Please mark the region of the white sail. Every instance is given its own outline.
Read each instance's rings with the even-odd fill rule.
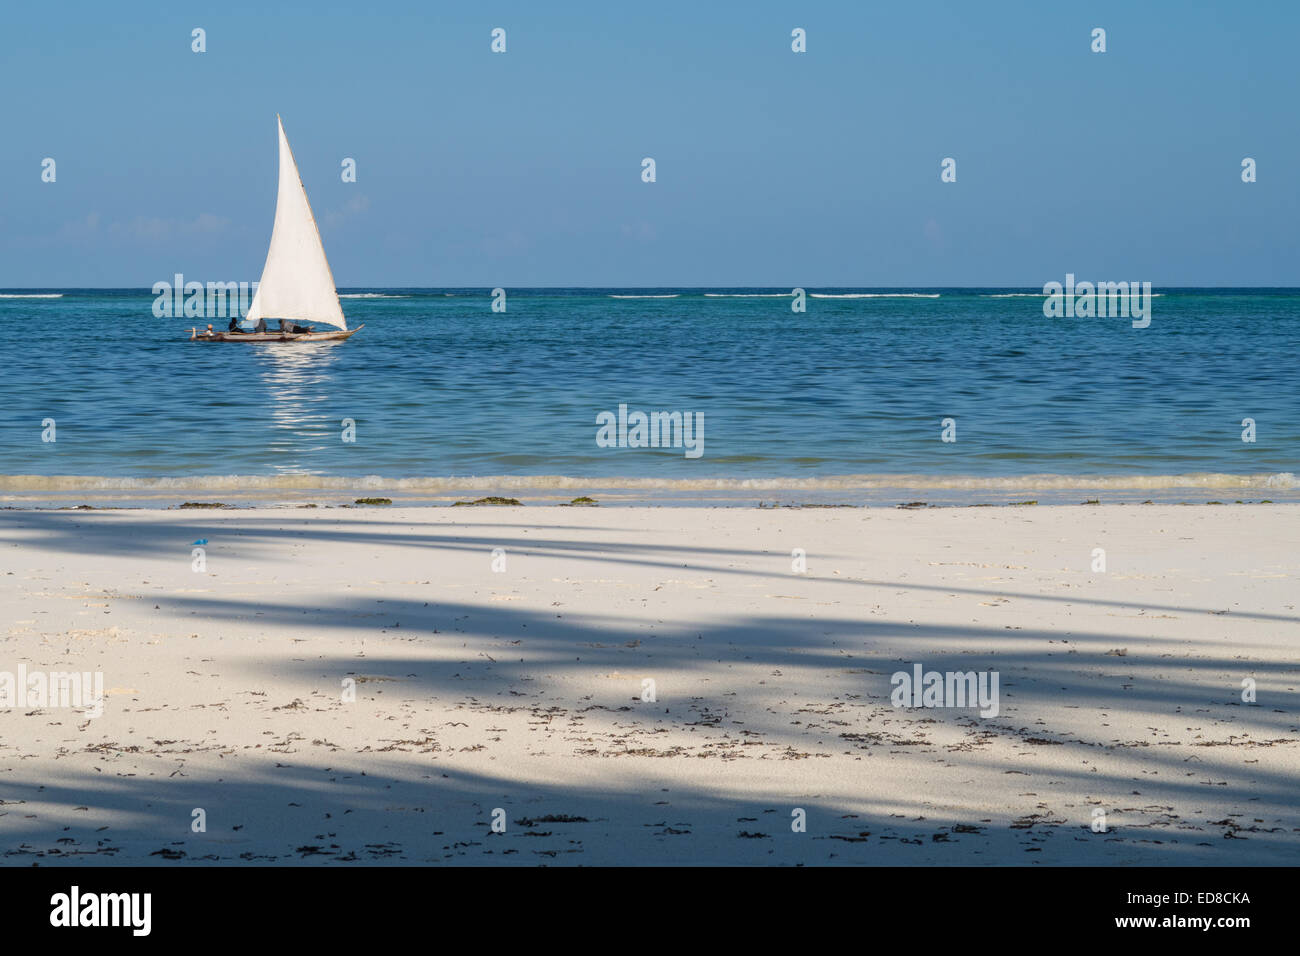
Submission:
[[[317,227],[282,124],[277,115],[279,130],[279,171],[277,205],[272,237],[261,279],[244,322],[253,323],[264,317],[272,322],[281,318],[302,322],[324,323],[346,331],[346,323]]]

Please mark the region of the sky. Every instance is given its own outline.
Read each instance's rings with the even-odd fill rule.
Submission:
[[[4,3],[0,18],[0,287],[147,287],[180,272],[193,281],[257,281],[275,217],[277,112],[282,115],[339,287],[715,286],[1039,286],[1072,273],[1092,281],[1150,281],[1159,286],[1300,286],[1300,78],[1293,38],[1300,33],[1300,3],[1274,0],[1244,6],[1227,2],[782,2],[338,2],[94,3]],[[1093,28],[1106,29],[1106,53],[1091,52]],[[1243,158],[1256,160],[1257,182],[1241,182]],[[506,30],[506,53],[491,52],[493,28]],[[956,160],[956,182],[941,182],[941,160]],[[793,28],[806,30],[806,53],[791,51]],[[192,29],[206,30],[206,53],[192,52]],[[356,183],[341,181],[343,159],[356,160]],[[643,158],[655,159],[656,182],[642,182]],[[55,159],[55,183],[41,181],[44,158]]]

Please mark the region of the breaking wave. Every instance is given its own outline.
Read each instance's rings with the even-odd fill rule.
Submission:
[[[1153,491],[1180,489],[1263,491],[1300,491],[1300,479],[1293,472],[1245,475],[1202,473],[1175,475],[1076,475],[1046,474],[1000,477],[873,474],[816,477],[710,478],[676,479],[640,477],[579,477],[558,475],[427,477],[338,476],[297,474],[255,476],[225,475],[154,477],[0,475],[0,493],[111,491],[126,493],[163,493],[181,491],[230,491],[234,492],[307,490],[429,492],[485,489],[547,489],[562,490],[605,489],[659,490],[670,492],[693,491],[902,489],[995,491],[1106,490]]]
[[[1032,297],[1039,297],[1044,298],[1058,294],[1033,292],[1035,293],[1014,293],[992,294],[980,294],[980,297],[999,298]],[[1114,292],[1113,297],[1120,298],[1128,298],[1132,295],[1116,292]],[[1108,291],[1095,293],[1104,298],[1112,297],[1112,294]],[[1162,297],[1164,293],[1150,293],[1148,297]]]

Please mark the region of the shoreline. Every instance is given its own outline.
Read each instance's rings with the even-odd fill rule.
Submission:
[[[919,500],[877,504],[784,500],[730,501],[704,500],[587,500],[574,499],[569,501],[537,499],[502,502],[445,499],[425,500],[396,498],[392,499],[293,503],[268,499],[258,503],[234,503],[215,501],[183,501],[169,498],[167,502],[139,503],[68,504],[51,501],[44,503],[0,504],[0,511],[66,511],[89,512],[112,511],[249,511],[361,509],[374,510],[411,508],[432,509],[467,507],[548,509],[578,507],[603,507],[607,509],[717,509],[771,511],[778,510],[952,510],[990,508],[995,509],[1034,507],[1048,509],[1080,506],[1101,507],[1296,506],[1300,500],[1244,499],[1105,501],[1099,499],[1043,501],[1033,499],[1021,501],[973,501],[969,503],[936,502]],[[123,499],[108,499],[117,503]]]
[[[997,477],[952,475],[852,475],[813,477],[692,478],[575,477],[550,475],[391,478],[378,476],[337,476],[308,474],[147,477],[0,475],[0,508],[175,508],[190,503],[218,504],[238,508],[297,507],[349,507],[382,498],[393,506],[440,507],[471,503],[484,498],[510,499],[526,506],[566,506],[580,499],[609,507],[843,507],[864,508],[1108,504],[1124,505],[1201,504],[1300,504],[1300,479],[1292,472],[1253,474],[1197,473],[1178,475],[1026,475]]]

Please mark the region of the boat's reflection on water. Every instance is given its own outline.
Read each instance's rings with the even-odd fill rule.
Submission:
[[[342,425],[325,417],[325,409],[330,399],[327,388],[331,368],[337,361],[337,349],[343,342],[285,342],[260,345],[253,348],[259,373],[266,387],[270,423],[273,431],[269,447],[272,457],[271,466],[280,474],[307,473],[318,470],[325,450],[339,444]]]

